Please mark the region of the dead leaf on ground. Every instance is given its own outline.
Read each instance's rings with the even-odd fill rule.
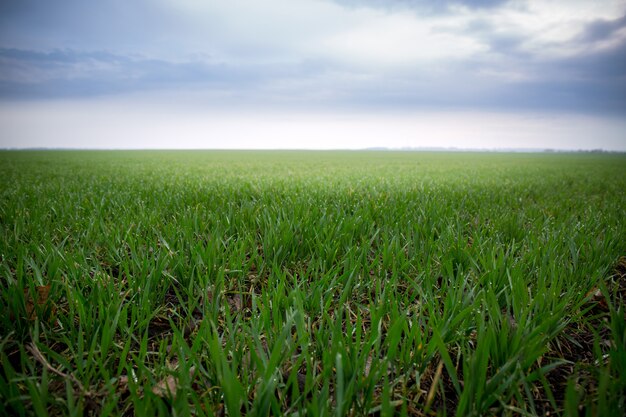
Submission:
[[[295,381],[298,387],[299,392],[301,393],[305,392],[306,386],[306,374],[305,374],[301,372],[297,372],[296,375],[296,381]],[[282,373],[282,377],[284,381],[287,381],[290,377],[290,372],[288,371],[283,371]]]
[[[178,378],[174,375],[168,375],[168,376],[155,385],[152,389],[152,392],[156,395],[163,398],[172,397],[170,398],[175,398],[180,384]],[[195,371],[195,367],[192,366],[189,370],[189,377],[193,378]]]
[[[602,292],[599,288],[596,287],[589,291],[586,295],[587,298],[592,302],[597,303],[598,307],[599,307],[604,310],[608,310],[608,306],[607,301]]]
[[[121,375],[117,380],[115,387],[116,393],[119,395],[127,393],[129,389],[129,379],[128,375]]]
[[[27,320],[34,320],[37,316],[37,310],[43,311],[43,310],[48,303],[49,293],[50,293],[51,285],[49,284],[44,286],[35,286],[36,294],[34,298],[32,297],[28,288],[24,289],[25,304],[27,316]],[[53,304],[50,311],[50,318],[55,314],[56,308]]]
[[[232,312],[238,312],[242,310],[243,308],[243,302],[241,294],[235,294],[231,296],[227,296],[227,302]]]
[[[127,375],[123,375],[119,377],[117,381],[118,387],[123,390],[127,389],[127,387],[129,382],[129,378]]]

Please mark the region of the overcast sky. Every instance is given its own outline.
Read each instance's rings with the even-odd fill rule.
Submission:
[[[530,1],[478,0],[153,0],[65,1],[3,0],[0,4],[0,147],[161,148],[322,148],[411,147],[607,149],[626,150],[626,0],[550,0]]]

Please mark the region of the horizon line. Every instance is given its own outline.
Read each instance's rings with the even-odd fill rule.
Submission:
[[[626,149],[622,150],[612,150],[600,148],[526,148],[522,147],[498,148],[451,147],[376,147],[354,148],[220,148],[200,147],[178,148],[158,147],[132,148],[78,147],[0,147],[0,151],[118,151],[229,151],[233,152],[240,151],[290,151],[323,152],[339,151],[350,152],[468,152],[503,153],[626,153]]]

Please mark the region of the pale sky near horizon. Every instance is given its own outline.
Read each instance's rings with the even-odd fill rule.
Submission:
[[[385,147],[530,148],[626,150],[626,0],[437,0],[212,0],[63,1],[7,0],[0,3],[0,148],[292,148],[315,149]]]

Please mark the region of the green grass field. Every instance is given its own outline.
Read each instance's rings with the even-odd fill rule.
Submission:
[[[299,416],[562,415],[618,416],[626,413],[626,154],[510,154],[391,152],[112,151],[0,151],[0,274],[2,311],[0,318],[0,415],[158,415]]]

